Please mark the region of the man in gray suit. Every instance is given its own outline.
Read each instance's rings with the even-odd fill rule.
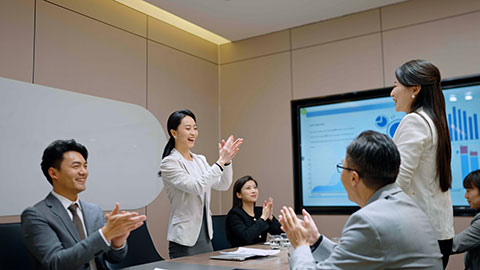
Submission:
[[[385,135],[374,131],[364,131],[347,147],[346,156],[342,164],[338,164],[337,168],[341,174],[341,180],[350,200],[358,204],[362,208],[351,215],[344,227],[341,238],[338,244],[331,241],[326,237],[320,234],[310,215],[303,209],[303,220],[297,218],[292,208],[282,207],[280,221],[292,245],[295,249],[290,258],[291,269],[443,269],[439,247],[432,228],[427,217],[416,205],[395,183],[396,177],[399,171],[400,155],[393,141]]]
[[[53,187],[53,191],[43,200],[24,210],[21,216],[21,227],[22,237],[32,257],[35,269],[107,269],[105,260],[114,263],[120,262],[127,253],[126,240],[130,232],[142,225],[146,217],[133,212],[119,211],[118,203],[113,211],[105,216],[98,206],[79,200],[78,194],[86,189],[86,182],[88,175],[87,163],[88,151],[84,146],[72,140],[56,140],[44,150],[41,166],[43,172],[49,182]]]

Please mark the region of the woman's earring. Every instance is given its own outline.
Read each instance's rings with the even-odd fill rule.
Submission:
[[[413,95],[412,93],[411,98],[414,99],[415,97],[414,93]]]
[[[174,139],[178,139],[176,138],[178,137],[174,136],[173,135]]]

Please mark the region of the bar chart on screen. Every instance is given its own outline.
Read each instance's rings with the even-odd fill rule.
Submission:
[[[480,151],[480,139],[478,118],[480,114],[478,103],[480,92],[480,86],[470,86],[449,90],[445,93],[446,101],[446,110],[451,142],[452,156],[451,164],[453,181],[451,191],[453,204],[465,204],[464,196],[463,179],[472,171],[479,169],[479,162],[478,155]]]
[[[451,113],[448,113],[448,119],[450,130],[451,137],[451,141],[460,141],[477,140],[479,139],[478,124],[478,118],[476,113],[467,114],[468,111],[457,108],[453,105]]]

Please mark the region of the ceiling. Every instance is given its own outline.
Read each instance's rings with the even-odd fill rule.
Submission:
[[[236,41],[303,25],[346,15],[405,1],[406,0],[143,0],[158,7],[232,41]]]

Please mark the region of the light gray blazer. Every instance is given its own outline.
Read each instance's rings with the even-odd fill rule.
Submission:
[[[411,198],[407,195],[395,184],[390,184],[381,188],[374,193],[365,206],[350,216],[344,227],[340,241],[337,245],[324,236],[322,241],[312,254],[308,246],[298,247],[292,254],[290,260],[291,269],[432,269],[443,269],[439,247],[432,227],[426,215],[415,204]]]
[[[24,210],[21,216],[21,231],[23,240],[33,259],[33,264],[36,269],[89,269],[89,261],[95,258],[97,268],[100,270],[107,269],[105,262],[107,260],[112,263],[118,263],[124,258],[127,252],[127,246],[119,250],[114,250],[106,244],[98,231],[105,223],[104,215],[101,209],[96,205],[80,201],[84,221],[88,236],[84,240],[80,240],[78,233],[70,217],[61,203],[55,196],[50,193],[46,198],[35,205]]]
[[[186,246],[193,246],[197,239],[201,228],[204,209],[205,204],[209,238],[212,239],[213,235],[212,222],[210,210],[210,198],[211,188],[223,191],[228,190],[232,181],[233,172],[232,165],[225,166],[223,171],[215,164],[210,166],[203,155],[191,154],[195,162],[200,168],[200,177],[195,177],[191,175],[192,170],[196,170],[182,156],[175,148],[171,153],[162,160],[160,169],[163,182],[171,204],[171,210],[168,228],[167,240]]]
[[[466,251],[465,258],[465,270],[480,270],[480,213],[473,218],[470,226],[466,229],[458,234],[453,238],[453,242],[452,253],[461,253]]]

